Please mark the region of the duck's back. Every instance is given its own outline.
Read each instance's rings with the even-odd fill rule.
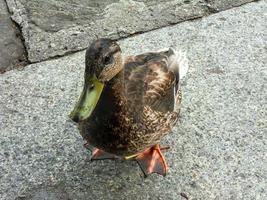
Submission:
[[[148,107],[156,112],[164,113],[177,111],[176,108],[178,106],[175,98],[178,93],[179,89],[179,80],[181,76],[179,69],[179,65],[184,64],[187,68],[187,63],[182,62],[188,62],[181,57],[179,61],[177,53],[171,49],[163,51],[159,52],[148,53],[140,55],[127,58],[125,62],[124,73],[124,82],[125,96],[127,100],[127,105],[130,109],[132,115],[139,119],[141,117],[144,107]]]

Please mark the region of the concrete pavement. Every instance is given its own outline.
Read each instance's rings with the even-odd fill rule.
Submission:
[[[254,0],[158,0],[118,0],[114,1],[102,0],[89,0],[91,1],[78,0],[74,1],[70,0],[51,0],[47,1],[33,0],[29,1],[25,0],[7,0],[8,7],[13,14],[12,17],[22,28],[22,34],[25,39],[25,43],[28,53],[29,62],[36,62],[86,48],[91,41],[98,37],[121,38],[183,21],[204,16],[236,6],[253,1]]]
[[[267,178],[266,159],[266,120],[267,90],[265,86],[267,74],[266,61],[267,0],[263,0],[225,11],[196,20],[185,22],[126,39],[119,42],[125,54],[135,54],[170,46],[186,50],[190,61],[190,69],[187,77],[183,82],[183,99],[181,117],[173,133],[165,138],[161,143],[171,145],[171,149],[165,154],[169,168],[168,175],[164,178],[154,174],[145,179],[135,162],[110,161],[90,162],[88,151],[82,147],[83,141],[77,130],[67,117],[81,89],[84,64],[84,52],[26,66],[23,71],[13,70],[0,75],[0,199],[135,199],[185,199],[181,193],[185,194],[191,199],[266,199]]]

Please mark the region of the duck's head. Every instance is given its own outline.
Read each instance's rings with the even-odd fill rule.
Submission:
[[[71,112],[70,117],[73,121],[78,122],[86,119],[90,116],[94,109],[99,99],[105,84],[118,74],[121,70],[123,66],[122,59],[121,50],[119,46],[116,42],[109,39],[98,39],[91,44],[86,51],[85,62],[84,87],[79,99],[73,111]]]

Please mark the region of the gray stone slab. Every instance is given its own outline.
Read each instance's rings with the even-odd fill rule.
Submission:
[[[69,0],[53,0],[47,1],[33,0],[29,1],[25,0],[8,0],[7,2],[10,10],[13,14],[13,18],[21,27],[28,53],[29,60],[32,62],[37,62],[48,58],[66,54],[66,53],[84,49],[94,39],[98,37],[122,38],[142,32],[177,23],[186,20],[197,18],[208,14],[253,1],[253,0],[193,0],[170,0],[166,1],[162,0],[118,0],[114,1],[102,0],[96,0],[92,1],[82,0],[75,1]]]
[[[4,0],[0,0],[0,73],[2,73],[15,67],[16,66],[22,65],[25,63],[26,59],[25,50],[23,45],[20,39],[20,32],[12,21],[5,2]]]
[[[154,175],[144,179],[136,163],[132,162],[111,161],[89,162],[89,152],[83,147],[83,141],[76,128],[67,117],[81,89],[84,64],[84,51],[61,58],[30,65],[22,71],[10,71],[0,76],[0,199],[75,199],[168,199],[183,200],[181,193],[186,194],[191,200],[196,199],[267,199],[266,191],[267,185],[266,153],[267,149],[266,141],[267,123],[266,117],[267,93],[266,82],[267,72],[266,63],[267,57],[266,48],[266,18],[267,1],[260,1],[203,18],[143,34],[120,41],[121,46],[125,54],[138,53],[170,46],[187,50],[190,63],[190,69],[187,77],[183,82],[183,99],[181,117],[173,133],[165,138],[161,143],[171,145],[171,149],[165,154],[169,168],[166,178]]]
[[[210,12],[217,12],[221,10],[225,10],[230,8],[239,6],[245,3],[248,3],[252,1],[249,0],[205,0],[205,3],[206,1],[208,7],[210,10]]]

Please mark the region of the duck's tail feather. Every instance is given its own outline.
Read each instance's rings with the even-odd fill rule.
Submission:
[[[178,80],[184,78],[189,68],[188,59],[186,56],[186,53],[181,51],[182,50],[176,51],[172,48],[170,48],[169,51],[169,69],[173,71],[176,75],[176,76],[178,75],[180,77],[177,77]]]

